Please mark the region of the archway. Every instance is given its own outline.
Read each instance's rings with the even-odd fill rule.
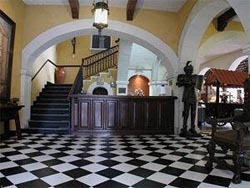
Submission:
[[[31,65],[40,54],[49,47],[67,39],[69,39],[75,36],[97,34],[96,30],[92,25],[93,19],[84,19],[63,24],[52,28],[42,33],[33,40],[23,49],[22,54],[21,84],[21,103],[25,105],[23,112],[22,121],[22,126],[28,126],[28,121],[30,117],[31,79]],[[176,72],[177,64],[178,60],[176,55],[172,49],[165,43],[155,36],[148,32],[142,29],[135,26],[117,21],[109,20],[109,27],[102,31],[103,35],[117,36],[119,38],[131,41],[140,45],[148,49],[158,56],[166,65],[168,72],[173,74]]]
[[[140,75],[135,75],[131,77],[130,76],[128,87],[128,93],[129,95],[138,96],[149,96],[149,80],[146,76]]]
[[[107,89],[106,89],[103,87],[97,87],[93,90],[92,94],[95,95],[108,95],[108,93]]]
[[[233,71],[237,69],[237,68],[241,62],[248,58],[248,57],[249,56],[246,55],[242,56],[238,58],[233,62],[229,68],[229,70],[233,70]]]
[[[93,94],[95,89],[98,88],[104,88],[107,92],[106,96],[107,95],[114,95],[113,89],[111,88],[110,84],[109,84],[105,82],[104,81],[102,85],[101,85],[96,82],[94,82],[88,87],[87,94]]]
[[[223,11],[231,7],[235,10],[244,28],[249,44],[250,34],[250,20],[246,18],[250,18],[250,13],[247,7],[250,7],[250,1],[244,1],[244,3],[241,1],[227,0],[223,1],[213,0],[208,1],[197,1],[192,9],[186,22],[183,29],[179,43],[178,49],[179,63],[178,71],[183,73],[183,68],[186,62],[190,60],[193,61],[194,68],[195,68],[194,72],[197,72],[196,60],[197,54],[202,37],[208,26],[214,18],[217,15]],[[175,121],[176,125],[181,125],[183,106],[180,100],[176,100],[177,104],[180,107],[176,110]],[[179,99],[182,95],[182,90],[176,88],[175,92]],[[178,132],[178,127],[176,127],[176,132]]]
[[[218,62],[222,61],[224,65],[223,67],[221,63],[219,63],[217,68],[226,69],[230,66],[231,62],[233,62],[235,58],[243,55],[242,48],[245,44],[246,40],[247,41],[245,33],[241,31],[223,31],[225,32],[220,32],[213,35],[206,40],[200,47],[197,54],[196,63],[197,71],[204,68],[204,66],[210,66],[214,67],[214,64],[209,64],[209,62],[213,61],[213,60],[218,58],[218,54],[220,56],[221,60],[216,62]]]

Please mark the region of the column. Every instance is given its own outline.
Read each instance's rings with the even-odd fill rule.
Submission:
[[[157,56],[157,58],[153,64],[152,67],[152,71],[151,80],[153,80],[149,83],[150,89],[150,96],[157,96],[159,95],[159,91],[157,90],[159,90],[157,86],[158,86],[158,78],[159,66],[161,62],[161,61]]]
[[[29,126],[28,123],[29,119],[30,121],[30,117],[31,99],[31,82],[32,74],[29,70],[25,69],[21,69],[21,89],[20,100],[20,104],[24,105],[26,106],[22,109],[21,122],[21,128],[26,128]]]
[[[128,85],[128,68],[130,64],[130,60],[132,48],[133,43],[132,43],[128,41],[120,40],[119,45],[119,51],[118,64],[117,81],[116,80],[117,87],[117,95],[127,95]]]

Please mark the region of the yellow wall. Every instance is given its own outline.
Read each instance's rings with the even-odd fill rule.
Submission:
[[[148,31],[157,36],[171,47],[176,51],[177,48],[178,38],[180,34],[177,13],[172,13],[163,11],[149,10],[141,10],[137,11],[134,17],[134,21],[126,21],[126,9],[122,8],[115,8],[111,7],[110,12],[109,19],[116,20],[131,24],[142,28]],[[65,23],[72,21],[71,14],[69,6],[26,6],[25,23],[26,27],[24,29],[25,36],[24,37],[24,45],[26,45],[38,35],[52,27]],[[91,11],[92,7],[80,6],[80,12],[79,19],[86,19],[93,18]]]
[[[21,57],[23,38],[23,32],[24,24],[23,19],[24,17],[25,7],[23,2],[19,0],[0,0],[0,6],[1,10],[13,20],[16,24],[15,38],[14,45],[13,63],[12,65],[11,92],[11,98],[15,97],[19,98],[20,94],[20,75],[21,61]]]
[[[11,98],[15,97],[20,98],[20,77],[21,57],[22,46],[23,36],[23,19],[24,15],[25,7],[22,1],[18,0],[0,0],[0,9],[9,17],[16,23],[15,38],[14,44],[13,61],[12,67],[11,88]],[[3,127],[4,126],[0,125],[0,134],[4,133],[3,132]],[[11,125],[13,126],[14,121],[11,121]],[[3,123],[1,122],[0,122],[1,125]]]
[[[201,41],[200,44],[201,45],[210,37],[214,35],[219,32],[216,30],[216,26],[215,21],[214,19],[209,25],[205,32]],[[242,24],[240,22],[236,22],[232,21],[233,22],[228,22],[230,23],[226,26],[225,31],[244,31]]]

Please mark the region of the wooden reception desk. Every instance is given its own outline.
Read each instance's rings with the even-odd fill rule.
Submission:
[[[159,133],[174,134],[174,102],[177,97],[169,96],[145,97],[123,96],[114,96],[92,95],[71,95],[71,131],[75,132],[79,131],[84,132],[120,132],[143,133]]]

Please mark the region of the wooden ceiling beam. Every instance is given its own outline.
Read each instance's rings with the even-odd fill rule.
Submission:
[[[135,8],[136,8],[137,0],[128,0],[127,7],[127,19],[128,21],[132,21],[134,16]]]
[[[217,18],[217,31],[224,31],[224,30],[229,22],[236,16],[237,16],[237,15],[233,8],[231,8]]]
[[[79,19],[79,1],[77,0],[69,0],[69,3],[71,8],[72,18],[75,19]]]

